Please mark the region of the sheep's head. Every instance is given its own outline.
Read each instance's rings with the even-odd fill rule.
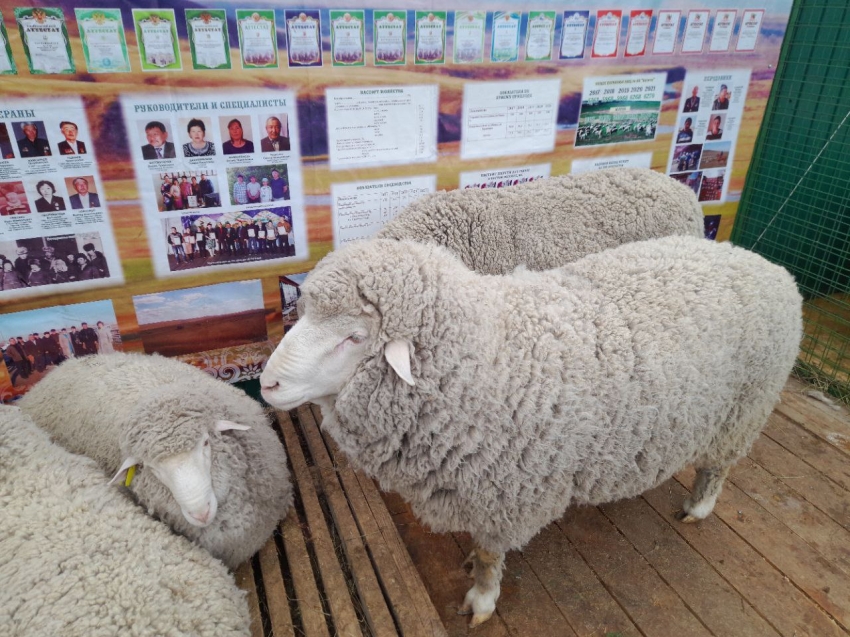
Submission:
[[[134,413],[138,420],[123,430],[119,443],[124,457],[123,463],[111,482],[125,479],[131,466],[141,465],[150,474],[146,479],[155,478],[170,493],[186,521],[192,526],[205,527],[211,524],[216,517],[218,501],[213,485],[213,470],[216,465],[216,454],[222,451],[216,447],[222,447],[221,433],[231,430],[246,430],[251,428],[229,420],[213,417],[203,405],[194,404],[199,398],[182,395],[185,389],[165,387],[152,393],[140,402]]]
[[[438,247],[386,240],[361,241],[330,254],[321,261],[304,282],[299,303],[299,320],[273,353],[260,379],[264,400],[280,409],[291,409],[306,402],[337,395],[367,357],[383,356],[403,381],[414,385],[411,369],[412,343],[419,329],[423,310],[430,302],[419,266]]]

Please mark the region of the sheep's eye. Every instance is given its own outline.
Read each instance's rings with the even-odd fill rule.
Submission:
[[[365,339],[365,337],[361,335],[354,333],[356,334],[351,334],[346,340],[355,344],[359,344],[363,342]]]
[[[208,439],[206,441],[205,439],[204,446],[207,447],[211,444],[210,443]]]

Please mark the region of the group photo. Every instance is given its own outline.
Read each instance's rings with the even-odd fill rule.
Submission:
[[[159,212],[193,209],[216,208],[221,206],[221,198],[216,184],[217,172],[213,167],[202,171],[157,172],[152,175],[154,191],[157,192],[157,204]]]
[[[121,349],[121,339],[111,301],[96,302],[34,310],[0,316],[0,342],[7,371],[15,388],[26,388],[35,383],[54,367],[68,359],[101,354],[110,354]]]
[[[8,241],[0,240],[0,292],[30,287],[54,284],[62,284],[110,277],[110,273],[99,234],[95,233],[85,233],[77,235],[64,235],[45,237],[35,237]]]
[[[274,165],[250,166],[226,168],[227,175],[228,191],[232,205],[243,205],[269,203],[276,201],[286,201],[290,199],[290,193],[288,173],[286,164]]]
[[[661,103],[657,101],[624,101],[608,100],[606,101],[583,101],[577,127],[575,146],[579,147],[636,141],[654,140],[657,128]]]
[[[285,258],[295,256],[295,241],[292,223],[292,212],[289,206],[254,210],[200,215],[190,215],[162,220],[163,235],[168,249],[168,261],[171,272],[217,265]]]

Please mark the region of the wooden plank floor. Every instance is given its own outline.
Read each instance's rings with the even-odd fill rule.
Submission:
[[[390,637],[445,637],[446,631],[422,581],[374,484],[351,470],[330,439],[326,439],[319,431],[320,414],[317,408],[304,407],[291,414],[277,412],[278,425],[290,462],[295,490],[295,506],[263,549],[236,571],[237,584],[246,591],[252,622],[252,637]]]
[[[825,637],[850,635],[850,415],[803,394],[810,387],[790,378],[781,402],[748,457],[732,471],[711,517],[693,526],[679,523],[673,519],[693,480],[693,471],[686,471],[642,497],[605,506],[570,509],[564,517],[544,529],[522,552],[509,553],[496,615],[487,623],[469,632],[467,618],[456,613],[471,582],[461,564],[472,545],[467,535],[432,534],[415,520],[406,504],[394,494],[381,494],[449,635],[577,637],[667,637],[704,636]]]
[[[508,554],[497,614],[472,632],[457,611],[471,582],[461,564],[472,545],[469,536],[429,533],[395,494],[381,494],[371,480],[353,471],[330,439],[320,432],[321,415],[315,406],[276,415],[289,457],[296,491],[296,506],[261,552],[237,571],[237,583],[248,592],[253,637],[435,636],[650,637],[850,637],[850,417],[846,408],[837,409],[804,394],[810,387],[790,378],[781,403],[749,455],[732,472],[712,516],[696,525],[683,525],[673,519],[694,477],[691,469],[639,498],[600,507],[575,508],[547,527],[523,551]]]

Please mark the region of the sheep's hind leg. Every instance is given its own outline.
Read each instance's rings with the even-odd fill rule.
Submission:
[[[467,593],[463,605],[459,611],[460,615],[473,614],[470,624],[470,628],[477,626],[489,619],[495,610],[497,600],[500,594],[500,585],[504,563],[504,553],[492,553],[476,547],[471,555],[472,567],[472,575],[475,581],[474,585]]]
[[[696,476],[691,496],[684,501],[683,508],[677,515],[677,519],[684,523],[693,523],[708,517],[712,511],[722,488],[723,483],[729,472],[730,466],[721,467],[701,468],[697,470]]]

